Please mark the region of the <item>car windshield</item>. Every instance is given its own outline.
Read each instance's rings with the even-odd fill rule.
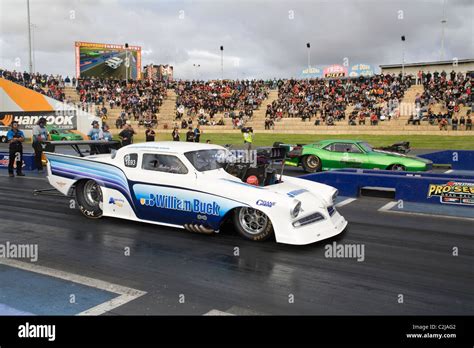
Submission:
[[[200,172],[224,168],[225,164],[226,152],[225,150],[217,149],[213,149],[209,150],[203,150],[193,151],[185,153],[185,157],[189,160],[196,170],[200,171]]]
[[[373,151],[373,149],[369,144],[365,142],[362,142],[358,144],[365,150],[363,151],[369,152]]]

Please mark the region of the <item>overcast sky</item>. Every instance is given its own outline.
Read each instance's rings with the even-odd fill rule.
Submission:
[[[307,64],[307,42],[311,42],[311,65],[342,64],[345,57],[350,64],[363,63],[377,65],[401,62],[401,34],[406,36],[406,62],[432,61],[440,59],[441,37],[441,21],[443,14],[443,0],[326,0],[288,1],[196,0],[192,1],[164,0],[30,0],[31,20],[34,26],[35,71],[73,76],[74,72],[74,41],[82,41],[137,45],[142,47],[142,64],[173,64],[176,78],[194,78],[211,79],[220,77],[220,45],[224,45],[224,78],[296,77]],[[0,0],[0,68],[28,70],[28,48],[26,0]],[[461,58],[474,58],[474,0],[446,0],[445,59]],[[200,68],[194,68],[192,64],[200,64]]]

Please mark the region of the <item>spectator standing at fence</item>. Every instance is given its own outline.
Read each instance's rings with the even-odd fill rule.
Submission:
[[[17,176],[24,176],[22,171],[23,159],[23,143],[25,138],[24,133],[19,129],[17,121],[13,121],[10,129],[7,133],[7,138],[9,145],[9,157],[8,172],[10,177],[14,177],[14,166],[16,163],[16,168]]]
[[[194,142],[194,134],[195,134],[191,126],[190,128],[189,126],[188,131],[186,134],[186,142]]]
[[[200,142],[200,138],[202,131],[200,129],[200,125],[198,124],[195,129],[194,132],[194,142]]]
[[[458,127],[459,121],[456,115],[455,114],[451,121],[452,129],[453,130],[458,130]]]
[[[92,125],[92,127],[89,131],[87,135],[90,141],[91,140],[99,140],[103,139],[103,133],[101,129],[98,121],[94,120],[91,125]]]
[[[102,134],[103,136],[102,140],[107,141],[112,141],[113,139],[113,137],[111,133],[110,132],[109,126],[106,124],[104,124]]]
[[[122,142],[122,146],[125,146],[133,143],[133,137],[135,133],[134,129],[131,126],[128,120],[123,130],[119,133],[119,137],[121,138]]]
[[[472,121],[470,113],[467,114],[466,123],[466,130],[472,130]]]
[[[466,120],[464,116],[465,115],[462,115],[459,120],[459,129],[462,130],[465,128]]]
[[[146,142],[154,142],[155,140],[155,132],[151,127],[151,125],[148,125],[146,130],[145,133],[146,138]]]
[[[439,123],[439,126],[440,130],[447,130],[448,121],[447,121],[446,117],[443,117]]]
[[[36,169],[40,172],[44,171],[43,170],[42,158],[43,152],[43,143],[49,140],[49,133],[45,127],[47,122],[46,118],[42,117],[33,128],[32,131],[33,137],[33,141],[32,146],[35,152],[34,160]]]
[[[174,141],[180,141],[180,136],[178,127],[174,127],[174,128],[171,135],[172,135],[173,142]]]

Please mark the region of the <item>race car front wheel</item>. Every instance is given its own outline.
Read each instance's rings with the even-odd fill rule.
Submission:
[[[391,166],[391,170],[396,171],[405,171],[406,168],[404,168],[406,167],[400,164],[395,164]]]
[[[7,137],[5,136],[1,136],[0,139],[1,144],[2,143],[6,143],[7,141]]]
[[[76,186],[76,198],[80,209],[83,215],[89,218],[100,218],[103,213],[102,208],[102,204],[103,198],[102,191],[98,183],[93,180],[85,180],[79,182]]]
[[[259,210],[249,207],[241,207],[235,211],[234,218],[234,222],[237,229],[240,235],[247,239],[255,241],[262,241],[267,239],[273,235],[273,227],[270,220],[267,215]]]
[[[314,155],[306,155],[308,156],[304,156],[301,162],[302,166],[305,171],[310,173],[317,172],[321,171],[322,167],[322,163],[319,157],[318,157]]]

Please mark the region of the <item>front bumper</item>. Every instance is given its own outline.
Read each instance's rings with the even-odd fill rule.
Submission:
[[[281,226],[275,229],[275,233],[276,241],[280,243],[299,245],[304,245],[309,244],[333,237],[344,231],[348,223],[343,216],[339,214],[336,210],[333,215],[324,214],[325,219],[306,225],[298,227],[294,227],[291,222],[285,226]]]

